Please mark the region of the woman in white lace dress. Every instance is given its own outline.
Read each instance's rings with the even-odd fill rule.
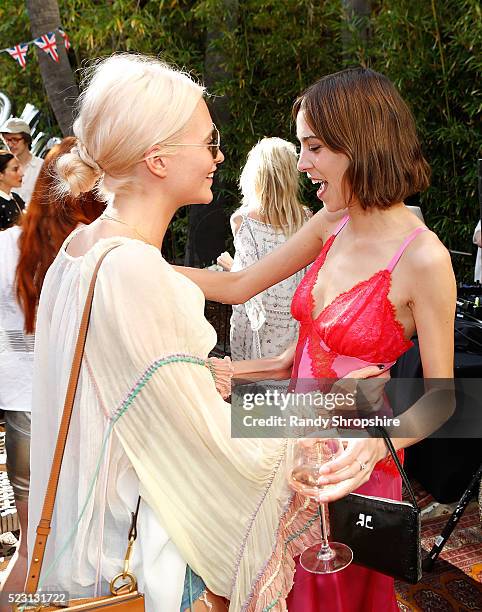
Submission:
[[[236,271],[247,267],[268,254],[283,243],[305,223],[311,215],[310,211],[301,205],[299,198],[299,174],[296,167],[297,159],[295,145],[279,138],[263,138],[250,152],[240,178],[240,186],[243,197],[242,206],[231,216],[231,225],[234,237],[235,254],[231,271]],[[233,306],[230,335],[232,360],[238,360],[277,356],[297,339],[298,325],[291,315],[290,306],[293,293],[307,270],[303,269],[287,279],[267,289],[244,304]]]

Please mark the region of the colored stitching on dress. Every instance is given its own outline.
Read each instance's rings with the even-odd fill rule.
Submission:
[[[256,585],[263,575],[272,558],[275,553],[278,546],[278,539],[279,533],[282,528],[282,523],[283,519],[289,510],[292,503],[294,495],[291,495],[282,512],[278,528],[275,535],[275,541],[268,559],[266,561],[260,570],[259,570],[254,579],[253,584]],[[242,607],[242,612],[247,609],[253,597],[255,589],[254,585]]]
[[[280,456],[275,467],[270,476],[266,487],[257,506],[251,516],[242,542],[238,553],[235,559],[234,571],[229,600],[231,598],[237,578],[240,564],[249,535],[250,535],[251,529],[261,506],[264,501],[269,490],[278,471],[286,452],[287,441],[285,441],[282,454]],[[259,573],[255,580],[255,583],[258,579]]]
[[[123,404],[118,408],[108,423],[107,430],[102,443],[99,457],[95,469],[94,474],[88,488],[87,496],[80,511],[76,522],[59,551],[55,556],[49,567],[42,573],[42,580],[46,580],[65,552],[68,545],[75,535],[78,526],[83,516],[90,498],[92,494],[100,472],[103,457],[110,443],[110,435],[116,422],[125,412],[130,407],[141,390],[154,374],[158,368],[169,363],[180,362],[184,362],[197,364],[205,366],[205,360],[190,355],[182,354],[174,354],[162,359],[155,360],[152,365],[147,368],[139,381],[131,390]]]
[[[111,421],[117,421],[127,410],[144,387],[160,367],[173,363],[185,362],[200,365],[209,368],[206,364],[206,360],[191,355],[180,353],[176,353],[156,360],[149,365],[139,377],[136,382],[131,388],[111,417]]]
[[[318,513],[316,513],[297,531],[290,535],[284,542],[284,547],[283,554],[286,554],[287,546],[294,540],[298,538],[304,533],[316,522],[319,517]],[[278,565],[276,571],[272,573],[269,580],[260,591],[260,594],[264,592],[272,583],[278,575],[283,561],[281,559]],[[275,551],[277,544],[275,543],[270,557],[255,577],[254,584],[261,578]],[[289,522],[284,528],[285,529],[293,522],[298,514],[309,506],[311,502],[309,498],[306,498],[304,505],[297,510]],[[277,596],[267,607],[263,608],[262,612],[267,612],[273,608],[279,600],[282,593],[279,591]],[[246,610],[250,603],[254,594],[254,588],[253,588],[242,608],[242,610]],[[289,501],[284,512],[283,511],[282,517],[287,513],[292,502],[293,496],[292,496]]]
[[[295,512],[285,526],[284,528],[285,532],[296,519],[299,513],[306,510],[310,504],[310,499],[306,497],[304,505],[299,508]],[[271,576],[265,584],[260,590],[260,594],[264,593],[274,581],[280,570],[282,561],[281,557],[276,568],[273,572]],[[295,495],[291,495],[288,506],[283,514],[283,517],[289,507],[294,496]],[[295,538],[292,538],[285,541],[285,547],[283,552],[285,553],[286,551],[287,544]],[[276,544],[273,548],[271,557],[275,550]],[[264,569],[269,561],[264,565]]]
[[[286,554],[287,547],[293,540],[301,536],[313,523],[317,521],[318,517],[318,514],[315,514],[305,523],[303,527],[289,536],[285,541],[283,554]],[[263,608],[262,612],[268,612],[277,604],[282,593],[283,592],[279,591],[276,598],[267,606]],[[273,581],[279,572],[279,569],[281,565],[281,560],[280,562],[277,571],[271,576],[270,583]],[[264,591],[261,589],[260,593]]]
[[[262,578],[278,547],[278,537],[281,529],[285,532],[291,524],[296,520],[299,514],[307,509],[311,503],[310,498],[305,498],[303,505],[298,508],[291,517],[287,524],[283,526],[283,520],[293,504],[294,493],[286,504],[281,516],[275,538],[275,542],[268,559],[256,575],[253,581],[253,586],[242,607],[242,612],[246,610],[251,602],[255,592],[257,582]],[[288,545],[294,540],[299,537],[313,525],[320,516],[316,513],[296,532],[284,541],[283,554],[285,556]],[[282,558],[268,580],[259,591],[259,595],[265,592],[277,577],[279,574],[283,560]],[[262,612],[270,610],[277,602],[281,594],[280,590],[277,598],[272,602]]]
[[[278,591],[277,597],[276,599],[272,601],[273,602],[266,607],[262,609],[264,610],[261,612],[268,612],[277,604],[282,593],[281,591],[282,590]]]

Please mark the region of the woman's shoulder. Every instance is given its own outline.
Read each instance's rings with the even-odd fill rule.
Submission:
[[[426,227],[423,223],[413,229],[423,228],[412,242],[409,249],[407,249],[406,259],[410,262],[415,269],[427,269],[442,262],[451,261],[450,254],[447,248],[442,242],[435,232]]]
[[[166,262],[159,248],[139,240],[121,236],[115,236],[101,239],[84,255],[84,267],[93,269],[101,257],[105,257],[101,265],[104,270],[109,270],[110,273],[117,272],[124,278],[131,277],[144,279],[168,273],[172,270],[171,266]]]
[[[171,300],[187,298],[193,294],[199,294],[204,298],[200,288],[183,275],[178,273],[164,258],[159,248],[139,240],[122,237],[113,238],[100,240],[85,258],[83,273],[83,277],[90,277],[97,263],[104,253],[108,252],[99,270],[99,281],[110,285],[115,291],[124,292],[140,291],[145,298],[147,295],[158,296],[161,291],[166,298],[169,294]]]
[[[264,221],[262,217],[257,209],[243,205],[234,211],[230,218],[232,224],[234,222],[239,223],[245,220],[253,220],[263,224],[267,225]]]
[[[425,229],[417,234],[405,250],[400,267],[401,272],[411,287],[416,288],[418,293],[422,287],[424,293],[431,292],[438,295],[454,285],[455,280],[450,253],[435,233],[429,229]],[[422,224],[417,227],[427,227]]]
[[[307,223],[317,235],[322,237],[322,242],[325,243],[336,231],[340,226],[344,219],[346,219],[348,215],[348,209],[343,209],[339,211],[333,212],[328,211],[324,206],[312,216]]]
[[[235,237],[241,227],[243,223],[247,218],[248,214],[248,210],[246,206],[241,206],[232,213],[230,217],[230,224],[233,236]]]
[[[25,203],[21,196],[18,194],[12,191],[12,194],[11,192],[12,197],[21,207],[21,208],[25,207]]]

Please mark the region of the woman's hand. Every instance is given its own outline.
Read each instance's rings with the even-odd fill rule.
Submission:
[[[230,357],[226,356],[222,359],[211,357],[206,360],[208,368],[209,368],[213,377],[217,391],[221,396],[224,399],[228,398],[231,394],[231,383],[234,373],[234,368],[232,363]]]
[[[282,370],[292,369],[297,342],[295,341],[282,353],[276,358],[278,360],[279,368]]]
[[[242,360],[233,362],[234,370],[234,378],[242,380],[256,381],[263,380],[282,380],[289,379],[291,372],[296,346],[296,341],[277,357],[273,357],[250,360]]]
[[[320,476],[317,481],[324,487],[319,492],[320,502],[327,503],[342,498],[359,487],[369,479],[376,464],[387,455],[387,449],[383,438],[355,438],[343,439],[344,450],[339,456],[320,467]],[[389,367],[377,366],[369,366],[351,372],[336,382],[331,389],[330,393],[341,393],[346,397],[350,394],[356,396],[356,405],[348,407],[349,411],[368,409],[374,410],[383,400],[383,392],[386,384],[390,378]],[[316,444],[316,438],[311,437],[299,442],[310,444]],[[344,406],[337,408],[340,412],[344,411]]]
[[[350,403],[350,411],[356,410],[372,412],[377,410],[383,402],[383,395],[385,386],[390,379],[390,370],[388,366],[379,365],[366,367],[350,372],[344,377],[336,381],[331,389],[331,393],[339,393],[345,396],[352,395],[356,397],[356,404]],[[343,410],[342,406],[339,410]]]
[[[218,257],[216,261],[224,270],[230,272],[234,261],[232,257],[229,253],[225,251],[219,256]]]
[[[359,438],[355,439],[342,440],[346,448],[340,456],[323,465],[320,470],[321,477],[317,481],[325,487],[319,491],[319,499],[321,503],[328,503],[341,498],[352,492],[368,481],[376,464],[382,459],[386,457],[388,451],[383,438]]]

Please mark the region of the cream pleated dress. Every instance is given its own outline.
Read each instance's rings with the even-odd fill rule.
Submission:
[[[179,612],[187,562],[213,592],[231,599],[230,611],[284,610],[295,567],[291,557],[317,538],[316,508],[306,499],[290,493],[286,483],[285,462],[286,440],[231,439],[230,406],[218,395],[210,371],[202,363],[216,342],[216,333],[203,316],[204,296],[196,285],[173,270],[155,247],[121,236],[100,241],[82,257],[70,257],[63,246],[45,277],[37,318],[32,415],[31,486],[29,506],[29,548],[31,552],[49,473],[85,296],[97,260],[110,245],[122,245],[107,255],[100,269],[95,290],[92,315],[58,491],[53,523],[40,582],[41,586],[65,590],[73,596],[107,593],[110,579],[122,569],[130,521],[139,493],[142,497],[132,566],[142,592],[146,593],[146,612]]]

